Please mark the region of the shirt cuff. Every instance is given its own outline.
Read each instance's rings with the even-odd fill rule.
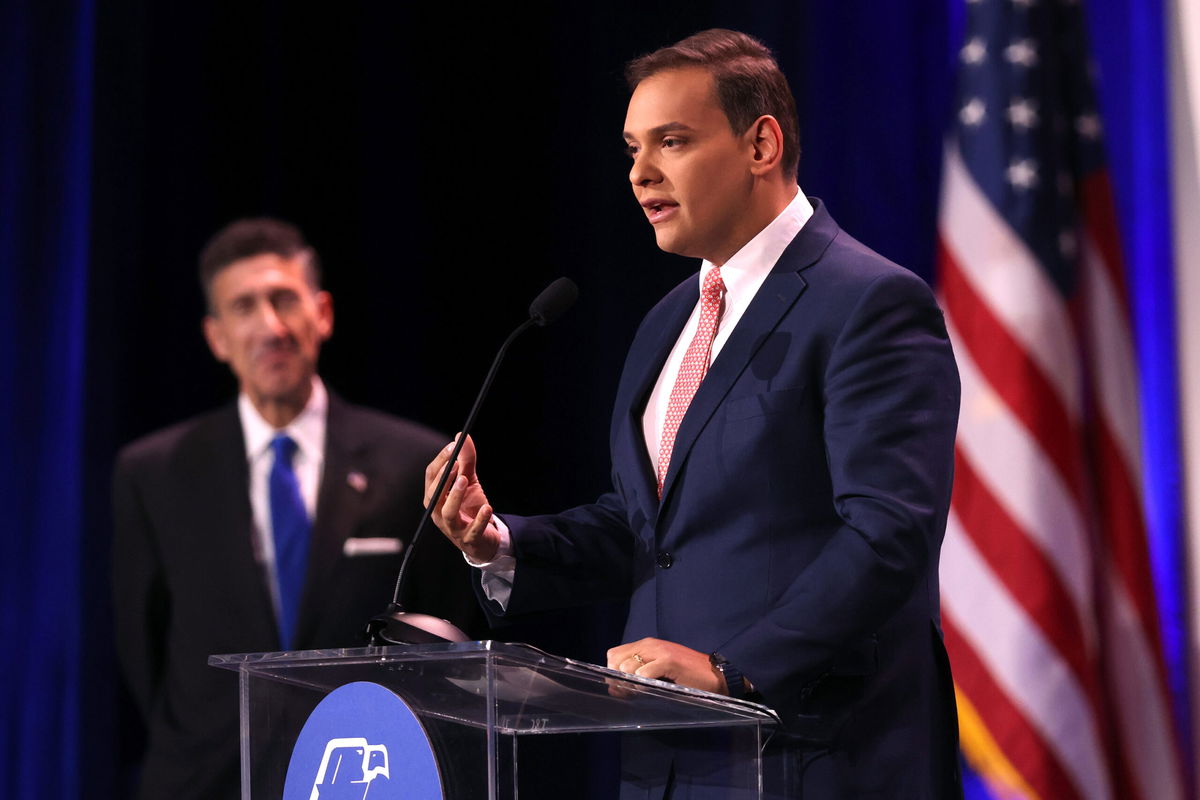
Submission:
[[[480,570],[481,585],[485,596],[490,600],[497,603],[502,609],[506,609],[511,592],[515,574],[515,557],[512,552],[511,536],[507,525],[498,516],[494,516],[490,524],[495,526],[499,536],[499,545],[496,553],[492,560],[485,562],[476,562],[464,553],[464,558],[469,565]]]

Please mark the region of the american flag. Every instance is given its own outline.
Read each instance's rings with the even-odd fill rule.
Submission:
[[[946,141],[939,227],[939,285],[963,384],[954,491],[941,565],[943,623],[955,677],[964,754],[1000,797],[1171,800],[1186,797],[1188,781],[1173,716],[1148,555],[1141,485],[1138,383],[1124,273],[1079,0],[968,0],[967,30],[961,50],[957,116]]]

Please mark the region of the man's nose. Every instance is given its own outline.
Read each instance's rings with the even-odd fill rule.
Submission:
[[[262,327],[274,336],[284,336],[287,332],[287,328],[284,324],[278,311],[272,303],[268,302],[264,302],[259,304],[257,316]]]
[[[630,172],[630,182],[635,186],[645,186],[660,182],[661,174],[650,155],[643,151],[635,156]]]

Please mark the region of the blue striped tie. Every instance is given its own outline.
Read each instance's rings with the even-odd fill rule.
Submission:
[[[292,465],[292,459],[297,449],[296,443],[284,433],[276,434],[271,444],[274,455],[274,461],[269,478],[269,494],[280,610],[279,628],[282,648],[286,650],[292,648],[304,583],[311,526],[307,514],[297,478]]]

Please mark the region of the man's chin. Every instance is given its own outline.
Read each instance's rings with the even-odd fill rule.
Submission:
[[[246,392],[259,403],[280,406],[302,406],[307,403],[311,390],[312,383],[310,375],[301,377],[287,376],[273,376],[273,379],[261,381],[252,386],[243,387]]]
[[[656,228],[656,243],[660,250],[664,252],[679,255],[687,255],[683,251],[686,249],[682,242],[676,237],[665,231],[658,231]]]
[[[684,257],[706,258],[705,247],[699,242],[695,236],[689,236],[687,231],[681,229],[677,222],[673,220],[654,228],[657,246],[664,252]]]

